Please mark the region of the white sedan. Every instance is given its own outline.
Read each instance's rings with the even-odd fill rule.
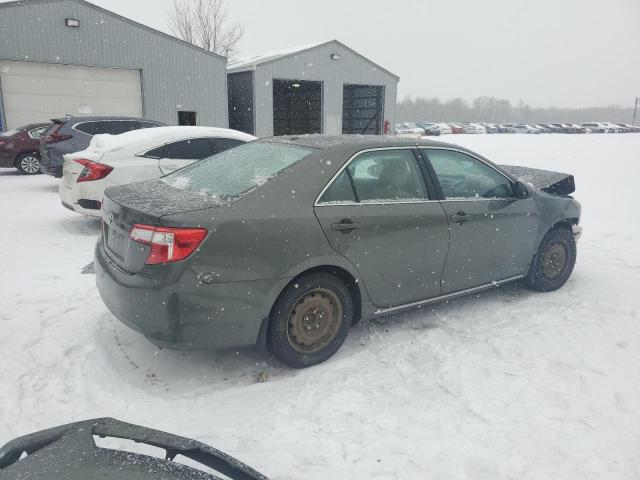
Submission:
[[[464,125],[463,130],[465,134],[485,134],[487,133],[486,128],[478,124],[470,123]]]
[[[512,133],[529,134],[540,134],[542,133],[540,129],[535,128],[529,125],[516,125],[512,127]]]
[[[162,127],[132,131],[118,135],[95,135],[87,149],[64,156],[63,176],[59,184],[59,194],[64,206],[82,214],[100,217],[104,190],[110,187],[157,178],[195,162],[236,146],[257,139],[254,136],[234,130],[218,128],[180,126],[182,127]]]

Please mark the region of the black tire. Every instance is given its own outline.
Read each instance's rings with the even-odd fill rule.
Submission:
[[[40,173],[40,159],[38,154],[34,153],[26,153],[18,156],[15,162],[15,167],[21,175],[35,175]]]
[[[271,311],[267,339],[268,348],[282,363],[293,368],[304,368],[324,362],[338,350],[346,338],[351,327],[354,313],[353,302],[349,290],[342,280],[333,275],[325,273],[311,273],[298,278],[283,291]],[[322,336],[316,341],[317,345],[313,343],[313,335]],[[296,311],[297,305],[302,306]],[[316,332],[311,330],[321,330]]]
[[[543,292],[555,291],[563,286],[571,275],[575,264],[577,251],[575,238],[572,232],[565,228],[555,228],[548,232],[542,240],[527,280],[528,285],[535,290]]]

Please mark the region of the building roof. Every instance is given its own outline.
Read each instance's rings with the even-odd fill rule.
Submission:
[[[166,33],[143,24],[135,21],[111,11],[91,3],[85,0],[67,0],[96,10],[103,14],[110,16],[130,24],[179,43],[187,47],[195,49],[203,53],[226,60],[226,57],[207,50]],[[27,6],[30,4],[52,3],[66,0],[14,0],[9,2],[0,3],[0,8],[7,7],[12,7]]]
[[[254,70],[260,65],[270,63],[285,57],[292,56],[329,44],[334,43],[340,46],[355,55],[374,65],[378,69],[389,74],[399,79],[399,77],[386,69],[375,63],[366,57],[353,50],[337,40],[324,41],[283,49],[265,52],[261,54],[244,57],[228,61],[227,68],[229,72],[233,72],[250,70]]]

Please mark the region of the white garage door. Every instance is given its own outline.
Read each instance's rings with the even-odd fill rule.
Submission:
[[[133,70],[93,67],[83,67],[30,62],[0,61],[0,78],[6,123],[3,128],[10,129],[30,123],[44,121],[69,114],[77,116],[98,115],[121,115],[142,116],[142,97],[140,71]]]

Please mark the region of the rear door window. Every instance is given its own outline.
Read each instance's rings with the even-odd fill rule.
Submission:
[[[320,198],[319,203],[345,203],[356,202],[356,198],[346,168],[335,178],[331,184],[325,191]]]
[[[149,158],[159,159],[164,158],[165,150],[165,145],[161,146],[153,149],[146,152],[143,156]]]
[[[116,121],[109,121],[99,122],[103,124],[104,131],[98,133],[106,133],[114,135],[122,134],[123,133],[134,130],[137,130],[141,128],[141,123],[137,121],[121,120]]]
[[[44,133],[48,128],[48,126],[42,126],[44,127],[40,127],[30,130],[27,134],[33,139],[39,139]]]
[[[92,136],[97,134],[104,133],[109,133],[104,131],[106,125],[100,125],[104,122],[96,121],[91,121],[89,122],[85,122],[74,125],[74,129],[81,132]]]
[[[415,200],[423,200],[428,198],[428,194],[420,168],[412,151],[408,149],[391,149],[385,150],[366,152],[360,155],[351,162],[347,168],[352,178],[357,198],[360,202],[373,202],[382,201],[387,202]]]
[[[174,159],[199,160],[206,158],[212,155],[212,146],[208,138],[195,138],[167,144],[165,147],[163,158]]]

